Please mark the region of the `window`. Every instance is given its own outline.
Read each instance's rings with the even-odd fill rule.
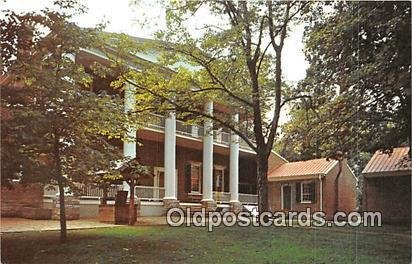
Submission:
[[[153,186],[156,187],[164,187],[164,168],[162,167],[154,167],[154,182]]]
[[[191,172],[190,183],[191,189],[190,187],[190,192],[195,193],[200,193],[201,191],[201,164],[197,163],[192,163],[191,166]]]
[[[213,190],[216,191],[220,191],[220,192],[224,191],[224,172],[225,168],[221,166],[216,166],[214,167],[213,176]]]
[[[311,203],[315,202],[315,182],[302,182],[301,185],[301,203]]]

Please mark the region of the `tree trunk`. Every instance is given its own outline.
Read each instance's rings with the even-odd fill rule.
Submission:
[[[339,164],[339,169],[336,177],[334,183],[335,198],[334,205],[335,209],[335,213],[338,211],[339,207],[339,177],[341,176],[342,168],[342,162],[339,160],[338,166]]]
[[[129,225],[134,225],[136,221],[135,214],[135,200],[134,198],[135,194],[134,190],[135,184],[134,180],[131,180],[131,183],[129,184],[130,188],[130,192],[129,209]]]
[[[257,184],[258,190],[257,188],[258,194],[258,208],[259,212],[261,212],[268,211],[269,207],[268,206],[268,188],[267,184],[268,182],[267,178],[268,166],[268,159],[263,156],[265,155],[260,154],[256,154],[258,155],[257,160]]]
[[[107,203],[108,191],[108,187],[105,183],[105,185],[103,185],[102,190],[103,190],[103,194],[101,202],[102,205],[106,205]]]
[[[66,218],[65,209],[65,198],[63,181],[62,176],[59,176],[58,180],[59,196],[60,210],[60,215],[59,220],[60,218],[60,240],[63,244],[64,243],[66,242],[67,234]]]
[[[60,239],[61,243],[66,243],[67,233],[66,217],[65,210],[65,202],[64,179],[62,173],[60,154],[59,143],[59,137],[55,134],[54,151],[55,166],[56,172],[56,176],[58,184],[59,192],[59,202],[60,206],[59,210],[60,214],[59,216],[60,222]]]

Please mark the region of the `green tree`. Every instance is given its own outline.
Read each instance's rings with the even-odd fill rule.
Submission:
[[[277,148],[285,157],[293,159],[305,159],[340,154],[348,157],[359,173],[368,159],[368,154],[378,149],[388,149],[405,144],[410,145],[411,113],[411,2],[340,2],[332,5],[332,12],[313,20],[306,32],[305,45],[306,57],[310,64],[306,77],[294,92],[308,95],[311,99],[303,99],[297,104],[291,105],[290,120],[282,129],[284,136]]]
[[[120,169],[119,169],[122,175],[122,179],[127,182],[130,188],[129,214],[128,225],[134,225],[136,221],[135,200],[135,194],[134,190],[141,176],[149,175],[147,176],[153,176],[147,167],[142,165],[135,159],[131,159],[124,163]]]
[[[70,21],[74,15],[85,10],[74,1],[59,1],[53,9],[45,9],[37,13],[17,13],[5,10],[4,17],[0,22],[3,71],[8,77],[1,87],[1,106],[2,112],[1,125],[2,183],[19,176],[22,183],[37,182],[48,184],[58,184],[59,189],[61,237],[63,243],[66,239],[65,196],[65,186],[75,190],[78,183],[88,183],[95,179],[98,172],[105,171],[113,177],[117,174],[112,170],[122,158],[121,150],[108,142],[110,138],[125,138],[127,126],[134,122],[131,117],[124,115],[123,105],[119,96],[112,96],[105,93],[95,93],[89,89],[92,79],[82,66],[76,63],[74,58],[81,48],[93,47],[98,41],[96,30],[82,29]]]
[[[215,126],[230,129],[240,136],[257,154],[257,166],[258,200],[259,210],[268,210],[267,179],[268,159],[276,138],[280,112],[285,103],[293,99],[282,93],[283,85],[281,56],[285,41],[291,23],[299,19],[303,13],[308,11],[309,4],[300,2],[256,1],[170,1],[165,4],[167,29],[157,33],[158,41],[149,41],[139,45],[132,39],[128,39],[124,36],[111,37],[110,50],[116,50],[115,56],[111,53],[112,60],[124,70],[115,84],[120,86],[126,82],[135,86],[139,104],[137,108],[142,111],[149,110],[164,113],[174,110],[179,118],[196,122],[207,119],[214,121]],[[236,124],[228,114],[215,112],[213,116],[203,111],[203,104],[209,100],[228,107],[232,113],[239,112],[242,121]],[[203,24],[203,28],[194,34],[186,29],[196,21],[201,21],[204,12],[210,14],[211,19]],[[137,53],[143,53],[156,58],[157,63],[153,63],[129,56]]]

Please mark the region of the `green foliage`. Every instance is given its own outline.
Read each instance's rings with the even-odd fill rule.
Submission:
[[[234,124],[228,114],[216,112],[213,118],[216,126],[233,130],[254,148],[259,147],[267,156],[271,148],[276,132],[280,109],[280,102],[284,99],[280,91],[282,88],[281,67],[275,63],[279,61],[284,39],[287,37],[288,23],[298,20],[301,14],[307,12],[304,7],[309,5],[296,2],[290,3],[239,2],[235,3],[230,1],[216,2],[193,2],[169,1],[164,4],[166,11],[166,29],[156,33],[159,41],[152,41],[136,39],[128,39],[123,35],[114,34],[109,37],[110,45],[106,49],[106,54],[113,62],[113,66],[122,69],[121,76],[113,85],[120,87],[126,82],[137,87],[138,111],[152,110],[164,114],[171,110],[175,110],[179,118],[186,120],[195,119],[200,121],[211,117],[204,115],[202,109],[205,102],[212,99],[216,104],[228,107],[229,111],[242,113],[242,123]],[[205,21],[197,34],[188,31],[187,26],[202,15],[201,10],[220,22],[217,23]],[[150,56],[151,60],[141,59]]]
[[[339,152],[351,159],[353,164],[357,164],[360,170],[365,163],[366,154],[381,148],[389,148],[410,143],[411,100],[411,4],[406,2],[344,2],[333,5],[333,13],[316,18],[307,30],[305,52],[310,65],[306,77],[295,92],[310,95],[312,100],[305,99],[291,107],[291,120],[283,128],[284,137],[277,147],[280,153],[291,159],[303,159],[333,155]]]
[[[126,82],[136,87],[136,95],[139,103],[137,111],[154,111],[165,115],[170,111],[175,111],[178,118],[198,122],[206,119],[213,120],[214,128],[224,128],[238,134],[257,154],[259,206],[263,210],[267,209],[267,179],[268,159],[277,135],[278,122],[285,97],[283,84],[281,56],[290,23],[297,21],[307,12],[310,4],[301,2],[255,1],[168,1],[164,4],[166,11],[166,29],[157,33],[158,41],[142,41],[136,38],[134,43],[120,35],[113,35],[110,43],[106,49],[106,56],[112,60],[115,67],[120,70],[120,77],[113,85],[120,86]],[[227,108],[223,111],[214,111],[213,115],[206,114],[203,109],[204,104],[211,100],[218,106]],[[240,123],[235,123],[231,117],[232,113],[239,113],[241,118]],[[194,28],[192,23],[201,22],[196,33],[188,31],[188,27]],[[206,22],[202,15],[206,13],[211,17]]]
[[[123,176],[122,177],[128,182],[137,182],[141,176],[150,175],[148,176],[153,176],[150,171],[148,167],[140,164],[137,160],[138,159],[133,159],[123,163],[119,170]]]
[[[65,185],[73,187],[77,183],[87,183],[96,180],[96,172],[107,171],[106,177],[115,178],[119,176],[112,170],[123,156],[118,147],[110,143],[108,139],[115,138],[122,139],[126,137],[127,126],[136,123],[133,117],[125,116],[121,98],[117,95],[110,95],[104,92],[96,93],[91,89],[92,76],[86,72],[83,66],[75,62],[75,58],[82,48],[91,48],[99,44],[99,30],[83,29],[71,22],[72,16],[84,10],[77,6],[75,1],[62,1],[53,9],[46,9],[38,13],[25,13],[21,14],[5,10],[5,17],[0,24],[3,33],[1,39],[2,51],[1,56],[5,66],[3,70],[7,75],[7,79],[1,86],[2,97],[1,101],[2,113],[1,124],[2,184],[13,178],[19,177],[23,183],[30,182],[55,183],[59,176],[63,176]]]

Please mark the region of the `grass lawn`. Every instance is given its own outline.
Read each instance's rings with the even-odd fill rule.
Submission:
[[[1,255],[2,263],[55,263],[59,264],[68,263],[260,263],[264,264],[281,263],[411,263],[411,239],[409,231],[396,229],[396,233],[391,233],[390,229],[377,229],[360,232],[355,229],[333,229],[325,228],[319,229],[266,227],[219,227],[209,234],[205,228],[195,227],[186,228],[182,227],[176,228],[164,226],[155,227],[120,227],[70,231],[67,244],[59,244],[58,240],[59,236],[58,232],[31,232],[7,234],[2,234],[1,241]]]

